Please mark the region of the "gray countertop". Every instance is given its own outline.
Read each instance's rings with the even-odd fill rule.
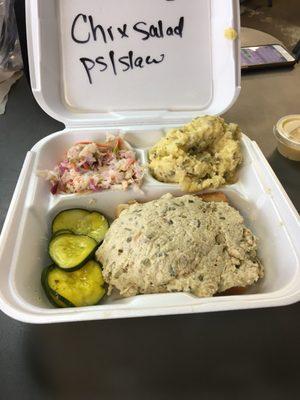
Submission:
[[[162,317],[37,326],[25,324],[13,320],[0,312],[0,398],[25,399],[147,399],[258,399],[293,399],[299,397],[300,318],[300,303],[291,306],[269,309]],[[242,92],[237,102],[225,115],[226,120],[237,122],[248,136],[256,141],[269,161],[295,206],[300,210],[299,163],[286,160],[277,152],[272,130],[275,123],[283,115],[300,112],[300,64],[293,70],[270,71],[244,75],[242,81]],[[10,94],[6,114],[0,117],[0,228],[3,223],[26,152],[41,138],[62,128],[61,124],[47,116],[34,101],[27,82],[24,77],[13,88]],[[244,33],[246,38],[253,33],[249,31]]]

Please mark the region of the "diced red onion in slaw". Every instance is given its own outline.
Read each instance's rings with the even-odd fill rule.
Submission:
[[[130,185],[136,190],[138,190],[142,182],[144,170],[137,158],[135,153],[124,141],[121,137],[113,137],[111,135],[106,143],[86,142],[78,143],[71,147],[67,152],[64,159],[52,170],[39,171],[38,175],[51,182],[51,194],[65,194],[89,192],[96,192],[108,189],[117,189],[126,190]]]

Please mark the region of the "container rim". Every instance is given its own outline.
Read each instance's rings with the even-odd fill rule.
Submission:
[[[283,123],[289,119],[298,119],[299,121],[299,129],[300,127],[300,114],[290,114],[292,115],[288,115],[281,117],[273,128],[274,135],[277,140],[284,144],[294,148],[300,150],[300,141],[298,141],[291,139],[285,131],[283,125]]]

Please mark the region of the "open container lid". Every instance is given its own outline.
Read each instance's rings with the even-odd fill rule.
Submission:
[[[239,33],[239,2],[235,0],[138,0],[46,0],[26,0],[28,48],[32,90],[40,106],[50,115],[70,127],[95,126],[118,126],[142,124],[179,124],[202,114],[220,114],[229,108],[237,98],[240,88],[240,64],[239,39],[231,40],[226,33],[230,27]]]

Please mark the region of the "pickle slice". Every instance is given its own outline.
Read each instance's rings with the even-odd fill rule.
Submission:
[[[73,272],[66,272],[54,265],[52,265],[44,270],[42,274],[42,285],[50,302],[57,307],[79,307],[97,305],[105,294],[104,282],[100,265],[96,261],[90,260],[81,268]]]
[[[54,218],[52,226],[52,230],[53,234],[59,231],[63,230],[67,230],[71,231],[76,234],[81,235],[86,235],[91,237],[99,243],[103,240],[106,233],[109,227],[107,219],[100,213],[95,211],[91,211],[80,209],[70,209],[61,212]]]
[[[66,270],[71,271],[78,269],[84,265],[94,254],[98,246],[97,241],[90,237],[85,235],[78,235],[66,233],[60,235],[54,236],[50,242],[49,247],[49,254],[54,263],[59,267]]]

